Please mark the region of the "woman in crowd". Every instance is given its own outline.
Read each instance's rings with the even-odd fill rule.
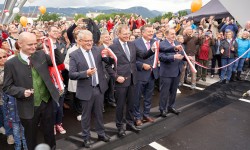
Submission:
[[[3,39],[2,42],[2,44],[0,48],[6,51],[8,57],[9,56],[10,56],[14,54],[14,53],[13,49],[12,51],[9,45],[7,40],[5,39]]]
[[[225,66],[233,62],[238,55],[238,46],[237,41],[236,41],[233,39],[234,35],[233,31],[229,30],[226,30],[225,33],[225,39],[221,41],[220,49],[221,55],[221,62],[222,66]],[[233,64],[230,65],[222,69],[221,72],[220,81],[218,82],[222,83],[225,79],[227,81],[224,83],[229,83],[232,73]],[[225,76],[226,74],[226,78]]]
[[[198,52],[198,62],[202,65],[208,67],[208,63],[212,58],[212,46],[214,46],[215,41],[214,41],[212,33],[209,31],[207,31],[204,36],[203,35],[199,41],[200,42],[199,44],[200,46]],[[207,69],[200,67],[198,67],[197,78],[196,80],[199,81],[200,77],[203,81],[206,81]]]
[[[248,39],[249,37],[249,33],[248,31],[244,31],[241,36],[242,37],[237,38],[236,40],[238,44],[238,56],[240,56],[244,54],[250,47],[250,40]],[[250,53],[248,53],[246,54],[236,62],[235,62],[233,67],[232,78],[231,78],[234,82],[237,78],[237,80],[241,80],[241,77],[240,77],[244,64],[245,60],[248,58]],[[237,76],[236,74],[237,71]]]

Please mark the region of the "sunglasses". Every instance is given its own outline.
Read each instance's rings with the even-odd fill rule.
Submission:
[[[1,58],[0,56],[0,60],[4,58],[7,58],[7,56],[2,56]]]

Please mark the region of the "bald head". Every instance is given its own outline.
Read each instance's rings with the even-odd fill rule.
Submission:
[[[18,44],[20,48],[20,51],[29,56],[34,53],[35,53],[37,45],[36,35],[32,33],[27,32],[23,32],[19,35],[18,40]]]
[[[36,38],[36,37],[33,33],[27,32],[23,32],[19,35],[18,40],[20,42],[21,42],[32,39]]]

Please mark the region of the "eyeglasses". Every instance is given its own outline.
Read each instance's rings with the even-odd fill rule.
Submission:
[[[93,40],[80,40],[86,43],[93,42]]]
[[[0,56],[0,60],[4,58],[7,58],[7,56],[2,56],[1,58]]]

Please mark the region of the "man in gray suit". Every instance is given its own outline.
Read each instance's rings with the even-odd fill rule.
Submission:
[[[108,87],[104,74],[102,60],[109,64],[112,60],[108,57],[101,57],[101,48],[93,47],[93,36],[91,32],[87,30],[83,30],[78,33],[77,38],[79,42],[80,48],[70,54],[69,77],[73,80],[77,80],[76,97],[81,100],[82,106],[82,122],[83,136],[84,142],[83,146],[87,148],[91,147],[90,138],[90,131],[91,115],[93,111],[96,119],[95,128],[98,135],[98,140],[106,142],[110,142],[110,137],[107,136],[104,131],[103,116],[102,112],[103,108],[104,94]],[[104,55],[109,56],[106,50],[102,52]],[[107,65],[107,70],[112,69],[111,67]]]

